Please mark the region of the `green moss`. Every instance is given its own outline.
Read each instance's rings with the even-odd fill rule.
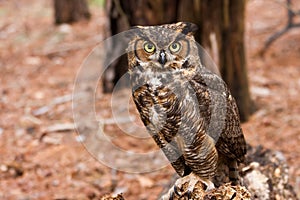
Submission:
[[[105,0],[90,0],[90,3],[100,7],[104,7],[105,3]]]

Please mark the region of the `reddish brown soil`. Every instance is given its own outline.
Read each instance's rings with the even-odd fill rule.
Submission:
[[[77,140],[75,130],[59,131],[49,131],[52,125],[73,123],[72,112],[72,101],[68,100],[49,107],[57,97],[72,95],[73,85],[79,66],[95,45],[90,42],[96,35],[104,35],[105,29],[107,25],[105,16],[101,8],[95,6],[91,7],[93,18],[88,22],[82,22],[71,25],[54,26],[52,9],[50,1],[27,0],[17,1],[1,0],[0,5],[0,106],[0,199],[94,199],[98,196],[111,192],[124,192],[124,196],[129,199],[155,199],[174,172],[170,166],[154,172],[143,174],[133,174],[115,171],[105,166],[93,158]],[[251,94],[257,109],[248,122],[243,124],[243,129],[247,140],[250,144],[263,146],[283,152],[290,167],[290,178],[298,193],[300,186],[300,119],[300,33],[300,28],[293,29],[280,38],[268,49],[264,58],[259,56],[259,52],[262,48],[266,39],[276,31],[283,27],[286,21],[286,14],[284,6],[276,1],[263,1],[253,0],[248,2],[247,11],[246,37],[248,64],[248,71]],[[128,138],[115,143],[125,149],[146,152],[150,149],[156,147],[150,139],[146,141],[146,145],[140,145],[133,139]],[[98,101],[103,115],[110,96],[106,95]],[[118,135],[122,134],[121,130],[113,126],[108,126],[104,129],[111,134]],[[50,109],[39,115],[35,115],[35,111],[44,106]],[[295,8],[300,10],[300,2],[295,0]],[[72,50],[64,51],[63,48],[71,46]]]

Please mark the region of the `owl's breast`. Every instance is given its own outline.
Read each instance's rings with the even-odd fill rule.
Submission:
[[[141,67],[136,67],[134,68],[136,69],[131,72],[131,81],[134,87],[142,86],[142,85],[146,84],[151,88],[149,89],[157,90],[155,89],[162,86],[171,88],[173,87],[172,85],[176,82],[180,82],[182,78],[182,72],[173,70],[169,70],[164,68],[158,67],[149,67],[145,68],[140,66]]]
[[[161,116],[173,111],[174,111],[174,108],[170,110],[170,109],[175,100],[176,102],[176,95],[173,93],[171,88],[162,84],[161,85],[162,81],[159,79],[153,79],[148,81],[143,85],[139,85],[134,88],[136,89],[132,91],[132,96],[133,94],[134,101],[140,113],[153,113],[153,115],[157,116]]]
[[[132,81],[133,88],[132,93],[133,99],[140,114],[142,120],[144,124],[152,135],[157,134],[171,135],[177,131],[173,129],[179,125],[181,112],[180,114],[179,103],[178,98],[175,91],[176,85],[176,81],[173,80],[165,75],[155,74],[157,75],[139,77],[136,81]]]

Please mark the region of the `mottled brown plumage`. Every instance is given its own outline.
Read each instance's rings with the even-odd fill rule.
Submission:
[[[128,47],[129,73],[130,71],[133,98],[142,120],[148,131],[169,160],[176,171],[182,177],[192,172],[205,181],[212,181],[215,177],[219,165],[226,164],[229,168],[229,174],[232,181],[237,178],[237,163],[243,162],[246,151],[246,145],[240,124],[237,106],[226,85],[220,77],[202,65],[199,57],[198,48],[192,34],[196,31],[196,25],[189,23],[178,22],[180,23],[157,26],[134,27],[131,31],[131,39]]]

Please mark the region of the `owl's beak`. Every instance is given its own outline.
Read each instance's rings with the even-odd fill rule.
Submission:
[[[158,62],[163,65],[167,62],[166,58],[166,54],[164,50],[162,50],[161,52],[160,50]]]

